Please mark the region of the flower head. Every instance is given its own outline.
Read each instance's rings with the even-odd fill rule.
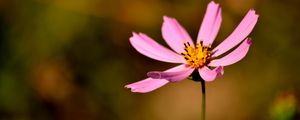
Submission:
[[[162,27],[162,36],[166,42],[175,52],[167,48],[162,46],[146,35],[142,33],[133,33],[133,35],[130,39],[130,42],[135,49],[142,54],[156,60],[172,63],[182,63],[178,66],[164,71],[154,71],[146,73],[149,78],[124,86],[130,88],[132,92],[146,93],[154,90],[170,82],[175,82],[183,80],[190,76],[196,69],[204,81],[212,81],[216,78],[222,76],[224,72],[223,67],[236,63],[246,56],[247,53],[252,42],[250,38],[246,38],[250,33],[254,27],[258,19],[258,16],[254,10],[250,10],[237,27],[225,40],[216,47],[212,49],[211,46],[219,30],[222,19],[220,5],[212,1],[208,5],[202,24],[199,31],[196,44],[194,44],[191,38],[184,28],[173,18],[165,16],[163,17],[164,21]],[[223,57],[219,58],[219,56],[235,47],[235,46],[240,45]]]

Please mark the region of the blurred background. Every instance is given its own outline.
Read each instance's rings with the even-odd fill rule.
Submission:
[[[146,33],[160,43],[166,45],[161,36],[162,15],[167,15],[176,18],[187,30],[195,40],[206,8],[208,0],[95,0],[0,0],[0,120],[200,120],[201,102],[201,93],[200,84],[187,79],[179,83],[169,84],[153,92],[145,94],[131,93],[129,89],[125,89],[124,85],[144,79],[148,71],[168,69],[176,65],[152,60],[138,53],[129,43],[129,38],[133,31]],[[253,40],[253,44],[246,58],[239,63],[226,67],[224,76],[212,82],[207,83],[207,120],[299,120],[300,100],[300,76],[299,72],[300,48],[299,0],[216,0],[222,7],[223,22],[218,36],[213,47],[223,41],[236,27],[249,9],[254,8],[260,16],[258,23],[250,36]]]

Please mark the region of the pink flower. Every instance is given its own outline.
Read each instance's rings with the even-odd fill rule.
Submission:
[[[222,19],[220,5],[214,2],[209,2],[202,24],[199,31],[196,44],[194,44],[191,38],[184,28],[173,18],[165,16],[163,17],[164,21],[162,27],[162,36],[167,43],[175,52],[167,48],[162,46],[146,35],[142,33],[133,33],[133,35],[130,39],[130,42],[135,49],[142,54],[156,60],[172,63],[182,63],[178,66],[164,71],[156,71],[148,72],[147,74],[149,78],[124,86],[129,89],[130,87],[132,92],[146,93],[154,90],[170,82],[177,82],[185,79],[191,75],[196,69],[204,81],[212,81],[218,77],[222,76],[224,72],[223,67],[236,63],[246,56],[247,53],[252,42],[250,38],[246,38],[250,33],[254,27],[258,19],[258,16],[254,10],[250,10],[237,27],[223,42],[213,49],[211,49],[211,45],[216,37],[220,27]],[[241,44],[230,53],[221,58],[218,57],[239,44]]]

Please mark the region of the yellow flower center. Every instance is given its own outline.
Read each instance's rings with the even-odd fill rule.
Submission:
[[[188,65],[196,69],[200,68],[206,65],[210,62],[211,58],[211,52],[210,50],[211,46],[203,46],[203,42],[201,40],[200,43],[197,43],[195,48],[191,47],[189,43],[189,42],[184,43],[184,48],[185,52],[181,53],[186,61]]]

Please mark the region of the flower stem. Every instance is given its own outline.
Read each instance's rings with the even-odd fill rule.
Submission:
[[[197,70],[193,71],[193,72],[191,76],[193,78],[191,78],[192,80],[197,82],[201,82],[202,97],[202,107],[201,116],[202,120],[205,120],[206,106],[206,96],[205,92],[206,94],[205,87],[205,82],[201,77],[199,74],[198,70]]]
[[[202,96],[202,113],[201,111],[202,120],[205,120],[206,104],[206,96],[205,92],[206,94],[205,87],[205,81],[203,80],[199,81],[201,82]]]

